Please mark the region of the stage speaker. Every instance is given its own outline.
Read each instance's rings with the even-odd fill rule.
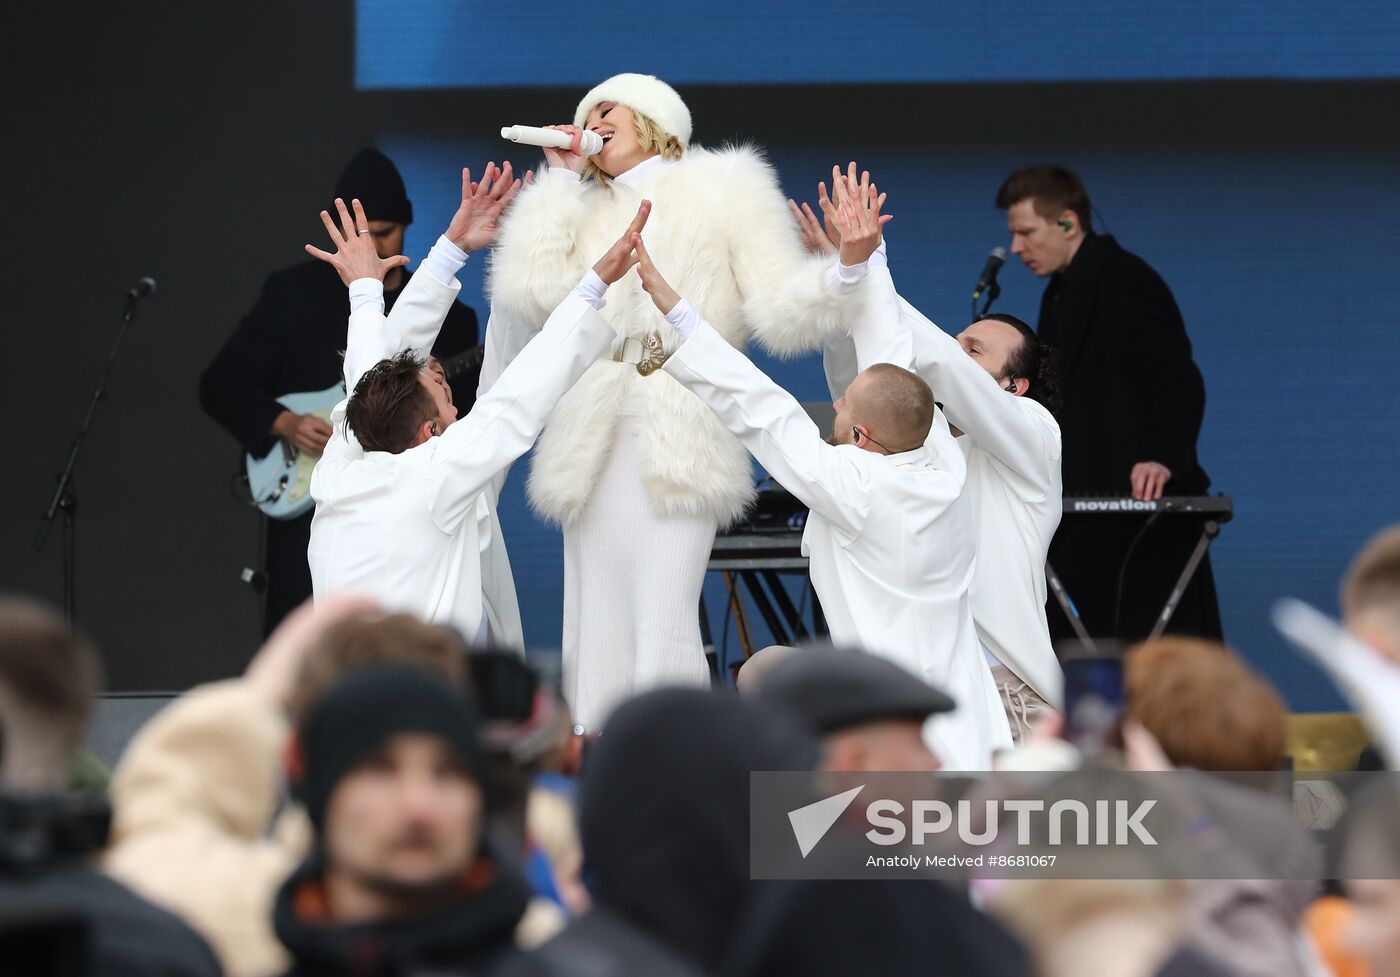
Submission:
[[[100,695],[95,703],[86,738],[85,748],[110,770],[114,768],[126,745],[142,725],[180,693],[174,692],[114,692]]]

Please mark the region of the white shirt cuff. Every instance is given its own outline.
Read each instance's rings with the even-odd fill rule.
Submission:
[[[676,331],[680,336],[683,342],[689,339],[691,335],[703,325],[704,321],[699,312],[685,298],[681,298],[671,311],[665,315],[665,319]]]
[[[348,287],[350,309],[352,314],[360,308],[373,303],[377,303],[381,312],[383,311],[383,298],[384,290],[382,280],[371,278],[361,278],[352,281]]]
[[[550,166],[547,171],[550,174],[559,174],[561,178],[567,179],[569,182],[578,183],[581,179],[581,174],[567,167],[558,167]]]
[[[859,284],[868,274],[871,269],[888,268],[888,260],[885,241],[882,239],[876,250],[866,262],[851,266],[847,266],[838,262],[834,270],[834,277],[829,271],[828,280],[833,284],[841,284],[849,287]]]
[[[444,235],[441,235],[421,264],[420,270],[425,271],[444,285],[451,285],[457,273],[466,262],[469,255]]]
[[[601,310],[605,304],[604,296],[608,287],[591,267],[585,274],[574,290],[574,294],[585,301],[596,310]]]

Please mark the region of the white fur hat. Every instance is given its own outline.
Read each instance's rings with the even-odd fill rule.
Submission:
[[[601,102],[616,102],[651,118],[667,134],[675,137],[683,146],[688,145],[692,130],[691,112],[674,89],[654,76],[634,73],[622,73],[609,78],[589,91],[579,103],[574,120],[576,126],[583,128],[591,110]]]

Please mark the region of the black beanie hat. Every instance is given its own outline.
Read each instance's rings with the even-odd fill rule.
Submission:
[[[337,182],[334,195],[344,200],[346,207],[350,208],[352,199],[359,199],[369,220],[382,220],[408,224],[413,220],[412,204],[407,197],[404,183],[398,170],[389,158],[375,148],[367,147],[358,152],[346,167]],[[334,216],[335,210],[333,205],[327,211]]]
[[[369,754],[397,733],[425,733],[440,736],[457,752],[477,778],[482,791],[486,793],[485,767],[480,756],[476,709],[464,693],[421,667],[377,665],[358,668],[329,690],[304,719],[289,752],[288,773],[295,796],[302,801],[319,834],[327,804],[339,781]]]

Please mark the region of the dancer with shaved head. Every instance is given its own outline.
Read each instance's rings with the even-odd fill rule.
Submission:
[[[967,467],[927,384],[913,372],[913,348],[906,332],[853,329],[860,372],[837,401],[832,437],[825,440],[797,401],[719,336],[663,278],[638,235],[633,239],[643,288],[684,341],[662,368],[707,404],[721,422],[780,483],[811,508],[802,544],[833,641],[892,659],[955,700],[956,710],[930,721],[929,744],[951,770],[987,770],[995,750],[1011,746],[1010,728],[976,637],[969,596],[974,564],[974,528],[969,500],[962,495]],[[843,203],[842,276],[868,261],[882,239],[881,197],[874,195]],[[878,323],[878,315],[858,318]]]

